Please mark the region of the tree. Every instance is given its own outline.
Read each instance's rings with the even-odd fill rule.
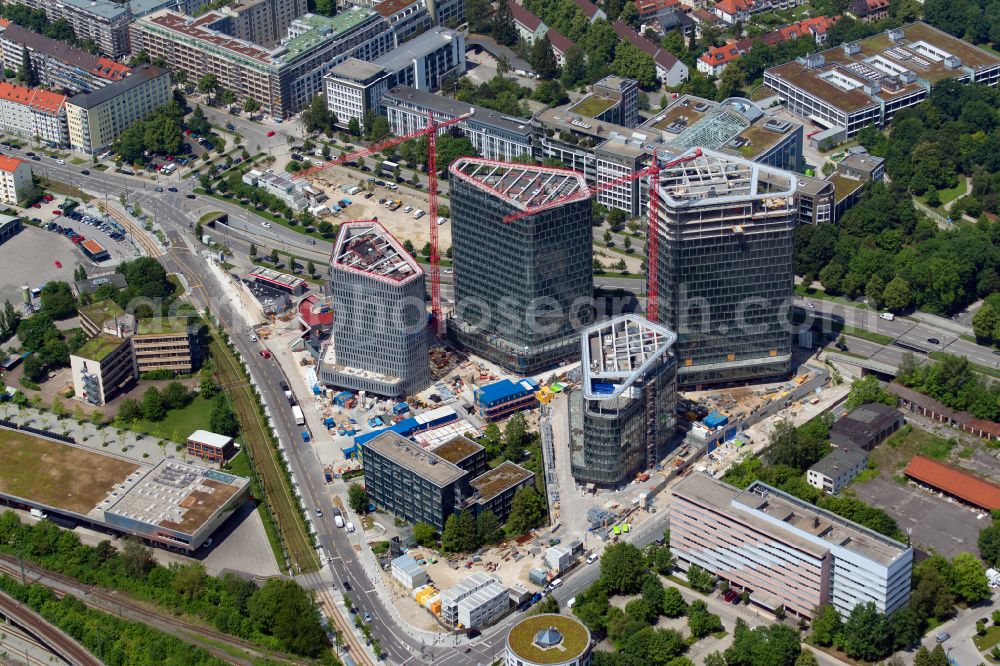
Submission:
[[[733,96],[741,92],[743,86],[746,81],[745,73],[742,66],[739,61],[727,65],[720,77],[718,89],[718,94],[720,99],[725,99]]]
[[[144,578],[148,572],[152,569],[155,563],[153,560],[151,550],[144,546],[142,541],[136,537],[130,537],[125,540],[120,557],[123,568],[128,576],[139,579]]]
[[[667,666],[671,659],[679,655],[687,647],[681,634],[675,630],[669,629],[655,629],[649,626],[633,633],[624,640],[623,647],[625,653],[636,663],[645,664],[649,666]]]
[[[545,499],[531,486],[521,488],[516,491],[512,501],[510,514],[506,526],[507,533],[511,536],[517,536],[525,533],[532,529],[545,523],[547,514],[547,507]]]
[[[560,79],[562,84],[567,88],[572,88],[586,76],[586,64],[583,50],[575,43],[564,53],[564,61]]]
[[[843,627],[842,638],[844,652],[851,658],[873,662],[888,656],[892,651],[893,645],[890,625],[887,617],[878,611],[872,602],[855,605]]]
[[[961,552],[953,558],[952,562],[954,577],[954,592],[971,605],[990,597],[991,593],[982,562],[969,552]]]
[[[545,596],[537,606],[535,612],[537,614],[558,614],[560,609],[558,602],[551,594]]]
[[[694,564],[689,567],[687,574],[687,578],[689,583],[694,590],[707,594],[711,592],[715,586],[715,577],[706,570],[698,565]]]
[[[880,276],[875,273],[870,279],[865,288],[865,295],[871,305],[877,307],[883,300],[883,293],[886,285]]]
[[[142,413],[144,418],[154,422],[162,420],[166,414],[166,409],[162,395],[156,387],[149,387],[144,394],[142,405]]]
[[[750,629],[742,618],[736,620],[732,644],[725,652],[726,663],[730,666],[793,666],[801,651],[800,639],[797,631],[788,625],[777,624]]]
[[[163,402],[168,409],[179,409],[187,404],[189,397],[189,393],[186,387],[182,384],[178,382],[172,382],[167,385],[162,393]]]
[[[515,24],[509,7],[506,2],[499,2],[497,8],[493,13],[493,18],[491,26],[491,33],[495,40],[501,44],[508,46],[513,46],[517,43],[519,38],[517,29]]]
[[[491,21],[493,13],[493,6],[486,0],[466,0],[465,7],[465,18],[469,25],[469,29],[470,33],[487,34],[491,31]]]
[[[477,527],[476,520],[471,510],[460,511],[457,524],[459,552],[473,552],[477,547]]]
[[[897,400],[895,396],[882,388],[881,383],[875,375],[865,375],[867,376],[853,382],[848,397],[846,405],[847,409],[853,409],[861,404],[874,403],[878,403],[892,406],[896,406]]]
[[[645,568],[645,563],[641,551],[632,544],[621,542],[608,546],[600,560],[601,582],[610,593],[630,594],[639,590]]]
[[[710,634],[718,632],[723,629],[723,624],[719,616],[710,613],[705,602],[701,600],[697,600],[692,602],[688,610],[688,625],[692,636],[696,638],[701,638]]]
[[[244,99],[243,110],[247,113],[252,114],[259,110],[261,106],[259,102],[251,98]]]
[[[206,578],[205,567],[200,563],[197,562],[186,565],[178,566],[174,569],[174,577],[171,583],[171,587],[176,591],[191,600],[200,594]]]
[[[442,549],[448,552],[457,552],[461,550],[461,538],[459,533],[458,516],[455,512],[447,517],[441,536]]]
[[[628,602],[625,607],[625,612],[629,619],[638,621],[649,626],[654,623],[658,615],[658,611],[643,597],[639,597]]]
[[[227,436],[234,437],[239,433],[239,424],[237,420],[227,396],[223,393],[219,393],[215,398],[213,402],[213,406],[210,416],[210,427],[213,432]]]
[[[352,116],[349,120],[348,125],[348,129],[349,133],[353,136],[360,136],[361,132],[360,128],[360,124],[358,118]]]
[[[988,302],[982,305],[975,313],[972,320],[973,330],[977,339],[988,342],[1000,338],[1000,313]]]
[[[672,586],[666,588],[662,605],[662,613],[668,617],[673,618],[679,617],[683,615],[687,612],[687,605],[678,589]]]
[[[638,10],[634,3],[630,2],[625,2],[618,19],[635,30],[639,29],[641,20],[639,16]]]
[[[435,546],[437,533],[432,525],[422,522],[416,522],[413,527],[413,536],[419,545],[426,547],[431,547]]]
[[[277,264],[279,261],[279,257],[278,253],[276,249],[275,249],[271,251],[270,255],[270,259],[271,263]]]
[[[256,258],[258,250],[255,244],[251,243],[249,249],[249,256],[252,258]]]
[[[367,513],[369,501],[365,488],[356,482],[350,484],[348,491],[348,499],[349,505],[354,512],[360,515],[361,514]]]
[[[914,659],[914,666],[948,666],[949,662],[942,646],[937,644],[933,651],[928,651],[926,647],[922,646],[917,652]]]
[[[978,548],[982,559],[986,561],[989,566],[995,568],[1000,567],[1000,521],[994,519],[991,524],[980,531],[977,541]]]
[[[818,609],[814,617],[812,624],[811,640],[818,645],[828,647],[836,643],[843,627],[843,624],[839,612],[831,604],[825,604]]]
[[[30,50],[25,47],[22,51],[22,61],[17,73],[17,78],[27,87],[37,87],[39,83],[37,72],[30,55]]]
[[[795,662],[795,666],[820,666],[817,658],[812,651],[806,649],[801,651]]]
[[[142,408],[139,402],[134,399],[128,398],[122,401],[117,414],[119,420],[123,422],[129,422],[137,419],[142,418]]]
[[[885,307],[892,312],[900,312],[909,308],[913,298],[909,283],[905,279],[896,276],[884,287],[882,299]]]
[[[50,281],[43,286],[41,292],[41,300],[42,310],[54,320],[59,320],[74,316],[77,311],[77,302],[68,283],[61,281]]]
[[[497,516],[493,511],[486,509],[479,514],[476,518],[476,540],[479,545],[491,545],[499,542],[503,540],[503,533],[501,524]]]
[[[537,74],[544,80],[550,80],[555,78],[558,74],[558,64],[556,60],[552,49],[552,45],[547,33],[546,33],[532,45],[529,61]]]
[[[510,418],[504,429],[504,456],[507,460],[516,461],[520,460],[523,456],[523,449],[527,428],[526,421],[523,414],[519,413]]]
[[[655,63],[650,55],[640,50],[627,41],[617,41],[615,48],[615,55],[611,65],[611,70],[617,75],[637,80],[640,86],[647,88],[652,87],[657,83]]]
[[[211,95],[215,93],[219,88],[219,83],[216,75],[209,73],[201,77],[198,83],[198,89],[200,93]]]
[[[500,455],[503,439],[502,433],[498,425],[494,423],[488,423],[484,429],[483,435],[478,442],[484,447],[487,459],[492,460]]]

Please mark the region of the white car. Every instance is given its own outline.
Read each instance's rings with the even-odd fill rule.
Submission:
[[[450,275],[454,273],[453,269],[452,269],[449,268],[444,271],[446,275],[447,274]]]
[[[403,212],[407,214],[411,212],[414,209],[410,206],[406,206],[403,208]]]
[[[586,561],[587,564],[591,564],[599,559],[599,555],[595,553],[588,556],[588,557]]]
[[[249,337],[252,342],[257,342],[258,340],[258,339],[255,334],[250,334],[250,336]]]
[[[58,159],[56,160],[57,164],[64,165],[66,164],[65,160],[62,159]]]
[[[270,222],[264,221],[261,223],[263,227],[268,229],[272,228],[272,224]]]

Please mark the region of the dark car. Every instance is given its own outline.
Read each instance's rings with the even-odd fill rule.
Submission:
[[[929,338],[928,337],[927,342],[931,344],[936,345],[940,344],[940,340],[936,338]]]
[[[196,195],[194,194],[188,194],[187,193],[186,198],[191,199],[191,200],[196,199]]]
[[[30,152],[26,152],[26,156],[30,157],[34,157],[36,153],[28,151]]]
[[[85,169],[81,171],[82,176],[83,175],[90,175],[90,171]]]
[[[31,160],[34,161],[40,161],[40,157],[36,155],[36,156],[31,157]]]
[[[343,585],[344,589],[349,591],[352,590],[352,586],[348,580],[343,580]]]
[[[178,191],[176,187],[169,187],[167,191],[175,193],[178,192]]]

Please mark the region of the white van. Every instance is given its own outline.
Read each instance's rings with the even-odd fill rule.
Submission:
[[[885,320],[892,321],[894,320],[894,314],[890,312],[884,312],[879,315],[880,318]]]
[[[339,528],[343,528],[344,526],[344,522],[343,518],[339,515],[335,515],[334,518],[336,527]]]
[[[575,604],[576,600],[575,596],[567,602],[566,607],[568,610],[573,608]]]
[[[40,519],[44,519],[47,517],[46,513],[38,509],[30,509],[30,516]]]

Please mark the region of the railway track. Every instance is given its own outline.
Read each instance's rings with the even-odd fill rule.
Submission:
[[[25,582],[40,584],[50,589],[59,598],[68,594],[80,600],[89,608],[153,626],[158,629],[188,642],[194,642],[217,658],[239,666],[252,666],[256,659],[264,658],[288,664],[304,664],[304,661],[292,659],[261,647],[249,641],[208,628],[204,623],[191,622],[117,592],[89,585],[65,575],[49,571],[25,561],[23,565]],[[16,580],[21,580],[21,566],[14,558],[0,553],[0,573],[5,574]],[[249,655],[245,658],[235,657],[232,652],[212,644],[222,644]]]
[[[102,666],[102,662],[66,633],[6,593],[0,592],[0,613],[39,638],[43,644],[73,666]]]

